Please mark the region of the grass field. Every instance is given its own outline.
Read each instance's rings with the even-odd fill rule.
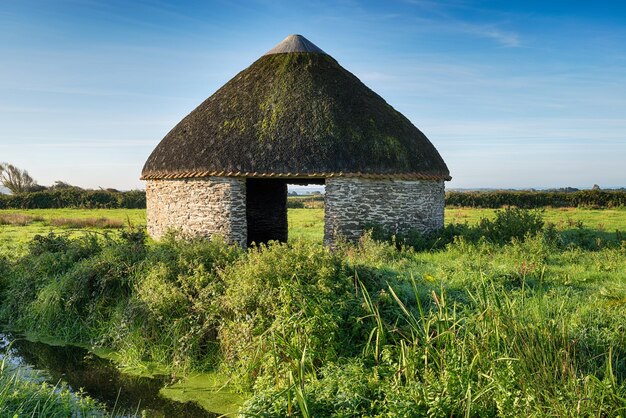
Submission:
[[[573,208],[545,208],[542,213],[545,221],[556,225],[557,229],[564,231],[574,231],[582,227],[599,232],[614,233],[617,229],[626,233],[626,208],[620,209],[595,209]],[[324,214],[323,209],[290,209],[288,215],[290,239],[303,238],[321,242],[323,236]],[[482,218],[493,219],[496,209],[454,208],[445,208],[445,224],[460,223],[477,224]]]
[[[117,221],[121,225],[144,226],[146,222],[145,209],[34,209],[28,210],[6,209],[0,211],[0,254],[18,255],[23,253],[26,244],[36,235],[45,235],[51,232],[60,233],[72,236],[77,236],[89,232],[103,232],[112,228],[90,227],[77,227],[71,222],[66,222],[66,226],[55,225],[55,221],[92,220],[104,219]]]
[[[441,416],[624,416],[626,401],[626,241],[613,230],[626,230],[626,210],[546,209],[542,217],[558,229],[543,228],[515,239],[488,238],[489,229],[465,229],[447,245],[421,251],[366,239],[355,245],[341,245],[332,252],[322,246],[323,209],[290,209],[290,245],[274,244],[247,252],[217,242],[168,240],[146,243],[140,233],[110,240],[47,238],[39,241],[28,251],[25,245],[34,234],[55,230],[78,237],[88,231],[103,233],[104,229],[54,226],[54,218],[108,218],[143,225],[145,211],[20,211],[22,225],[0,225],[2,252],[11,256],[0,259],[0,322],[22,331],[114,351],[121,364],[132,367],[151,362],[177,375],[201,372],[217,372],[247,399],[242,410],[250,416],[280,417],[285,416]],[[447,209],[446,223],[477,225],[482,218],[499,218],[493,210]],[[520,225],[513,222],[499,226],[504,232]],[[476,240],[475,231],[486,234]]]
[[[108,229],[93,227],[56,226],[51,223],[56,219],[70,220],[75,219],[99,219],[103,218],[118,221],[122,225],[144,226],[146,222],[145,209],[35,209],[33,210],[0,210],[0,253],[10,254],[21,253],[25,243],[31,240],[34,235],[52,232],[62,233],[74,236],[95,231],[103,232]],[[596,232],[607,237],[614,236],[616,229],[626,233],[626,209],[606,209],[602,210],[575,208],[548,208],[543,211],[544,221],[554,223],[558,229],[568,234],[574,233],[582,227]],[[314,242],[323,242],[324,209],[289,209],[288,216],[290,241],[302,239]],[[446,208],[445,224],[456,223],[476,224],[483,218],[493,219],[496,209]],[[21,215],[38,219],[25,225],[2,224],[2,216]]]
[[[597,209],[575,208],[547,208],[543,210],[544,221],[556,224],[557,228],[562,230],[575,229],[580,226],[599,231],[615,232],[615,230],[619,230],[626,231],[626,208],[616,209]],[[494,209],[452,208],[446,208],[445,215],[445,219],[446,223],[460,223],[467,222],[471,224],[476,223],[482,218],[492,218],[497,210]]]

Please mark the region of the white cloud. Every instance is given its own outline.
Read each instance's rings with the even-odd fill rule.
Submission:
[[[502,46],[512,48],[521,47],[522,43],[520,35],[514,32],[501,30],[493,27],[480,25],[476,25],[464,23],[460,26],[460,30],[469,34],[493,40]]]

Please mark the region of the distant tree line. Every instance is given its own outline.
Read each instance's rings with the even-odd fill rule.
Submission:
[[[574,207],[605,208],[626,207],[626,191],[591,190],[583,190],[575,192],[513,191],[446,192],[446,206],[482,208],[500,208],[510,206],[528,209],[546,207]],[[146,207],[146,198],[145,191],[137,190],[121,192],[113,189],[99,190],[87,190],[73,187],[67,188],[55,188],[51,187],[42,191],[21,193],[10,195],[0,195],[0,209],[71,208],[126,208],[130,209]],[[288,208],[316,208],[323,207],[323,196],[312,196],[303,198],[288,198]]]
[[[137,190],[123,192],[115,189],[105,189],[95,190],[85,189],[57,180],[53,185],[48,187],[40,185],[31,177],[27,171],[8,163],[0,163],[0,184],[10,191],[10,195],[0,194],[0,209],[36,209],[59,208],[84,208],[88,209],[99,208],[146,208],[146,202],[145,191]]]
[[[0,195],[0,209],[75,208],[122,208],[133,209],[146,207],[146,193],[140,190],[126,191],[111,189],[92,190],[80,188],[58,180],[50,187],[40,186],[26,171],[7,163],[0,163],[0,183],[11,191],[11,195]],[[500,208],[510,206],[521,208],[562,207],[580,207],[603,208],[626,207],[626,190],[603,190],[595,184],[591,190],[581,190],[570,188],[555,189],[543,191],[532,190],[520,191],[512,190],[490,191],[450,191],[446,193],[445,200],[447,206],[482,208]],[[324,196],[318,193],[304,197],[289,195],[288,208],[314,208],[323,207]]]
[[[566,207],[610,208],[619,207],[626,207],[626,191],[618,190],[602,190],[595,188],[591,190],[582,190],[571,192],[543,191],[479,191],[465,192],[451,191],[446,193],[446,206],[482,208],[500,208],[508,206],[513,206],[521,208]]]
[[[140,190],[126,191],[119,191],[111,189],[105,190],[89,190],[76,188],[54,189],[50,188],[42,191],[21,193],[9,195],[0,195],[0,209],[37,209],[60,208],[83,208],[87,209],[104,208],[114,208],[137,209],[146,207],[146,196],[145,191]]]
[[[291,209],[308,208],[324,208],[324,195],[317,193],[318,194],[302,195],[289,195],[287,201],[287,208]]]

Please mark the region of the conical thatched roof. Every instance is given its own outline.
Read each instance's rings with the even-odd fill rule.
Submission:
[[[448,168],[435,148],[421,131],[352,74],[343,68],[331,57],[302,36],[291,35],[227,83],[188,115],[166,135],[149,157],[142,172],[142,179],[225,176],[308,178],[338,176],[388,177],[426,179],[450,179]]]

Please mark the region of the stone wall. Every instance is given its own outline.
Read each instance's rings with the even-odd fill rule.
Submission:
[[[443,227],[444,215],[444,182],[429,180],[406,181],[402,180],[376,180],[357,178],[330,178],[326,180],[325,197],[325,220],[324,241],[331,246],[339,235],[353,241],[359,238],[367,224],[378,224],[392,231],[399,232],[414,228],[424,232],[432,231]]]
[[[221,235],[229,242],[245,246],[247,242],[246,197],[246,180],[242,178],[214,177],[186,179],[149,180],[146,184],[147,214],[147,226],[148,232],[153,238],[158,239],[171,228],[180,231],[185,235],[210,237],[214,235]]]

